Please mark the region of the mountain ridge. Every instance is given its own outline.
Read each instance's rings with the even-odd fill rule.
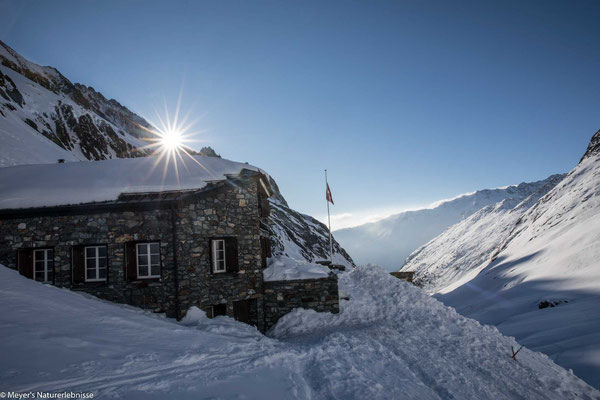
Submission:
[[[373,263],[381,266],[389,270],[397,270],[403,267],[405,261],[409,255],[456,223],[467,218],[481,209],[509,198],[524,199],[533,193],[552,176],[543,180],[491,189],[484,189],[460,195],[453,198],[434,203],[432,208],[406,211],[377,221],[351,228],[334,231],[334,235],[341,244],[353,257],[356,263],[361,264]]]
[[[16,148],[15,152],[22,152],[25,164],[29,158],[36,162],[57,162],[50,155],[56,155],[69,161],[80,160],[100,160],[104,159],[141,156],[150,153],[142,148],[148,144],[143,139],[152,136],[149,132],[153,128],[147,121],[113,99],[108,100],[103,95],[92,88],[78,83],[73,84],[54,67],[43,67],[27,60],[6,44],[0,41],[0,118],[0,130],[3,134],[0,143],[5,148]],[[16,156],[11,159],[0,159],[0,165],[13,165],[20,160]],[[24,151],[24,146],[34,146],[29,152]],[[47,139],[50,143],[40,140],[39,136]],[[55,149],[52,145],[58,146],[62,151]]]
[[[81,106],[94,112],[108,121],[118,126],[123,125],[128,128],[127,132],[139,138],[149,135],[146,130],[152,129],[152,125],[113,98],[107,99],[102,93],[95,91],[93,87],[78,83],[73,83],[54,67],[50,66],[41,66],[26,59],[5,43],[0,40],[0,63],[24,76],[56,94],[62,93],[68,95],[73,101]]]
[[[447,285],[463,278],[491,259],[495,250],[499,248],[512,232],[518,220],[524,213],[563,179],[567,174],[556,174],[542,181],[533,192],[525,197],[509,197],[497,203],[486,206],[470,216],[451,226],[439,235],[410,254],[402,268],[403,271],[415,271],[414,279],[416,283],[423,287],[429,292],[437,292],[443,289]],[[464,266],[460,271],[454,266],[459,258]]]

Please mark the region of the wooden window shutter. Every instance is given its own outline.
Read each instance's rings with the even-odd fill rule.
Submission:
[[[268,242],[268,238],[264,237],[260,237],[261,249],[261,257],[262,267],[264,270],[267,266],[267,260],[268,256],[267,254],[268,248],[267,250]]]
[[[237,238],[233,237],[225,238],[226,263],[227,272],[232,272],[234,273],[238,271],[238,245]]]
[[[233,302],[233,306],[234,316],[235,320],[249,324],[250,324],[250,303],[247,299]]]
[[[213,273],[214,271],[213,249],[213,240],[211,237],[208,242],[208,250],[210,269],[210,273]]]
[[[268,198],[264,196],[259,196],[259,201],[260,217],[264,218],[268,218],[270,213],[270,204]]]
[[[33,250],[27,249],[25,250],[18,250],[18,270],[20,274],[30,279],[33,279]]]
[[[72,249],[72,279],[73,283],[81,283],[85,282],[85,271],[84,246],[73,246]]]
[[[130,242],[126,244],[126,249],[125,272],[125,276],[127,281],[129,282],[137,280],[137,254],[136,243]]]
[[[266,248],[266,254],[267,258],[268,258],[272,257],[272,253],[271,246],[270,238],[268,237],[265,238]]]

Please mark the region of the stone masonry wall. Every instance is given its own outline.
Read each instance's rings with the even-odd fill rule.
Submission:
[[[164,313],[170,316],[175,316],[175,289],[173,275],[173,250],[171,237],[170,210],[140,211],[110,212],[87,215],[70,215],[0,220],[0,263],[10,268],[17,269],[17,249],[25,249],[49,247],[54,248],[54,285],[87,292],[101,298],[120,303],[125,303]],[[132,241],[160,241],[162,271],[160,281],[141,281],[127,282],[125,278],[125,259],[126,243]],[[71,251],[74,245],[102,244],[107,246],[108,264],[107,282],[72,283]]]
[[[338,279],[336,274],[331,273],[328,278],[284,281],[270,281],[264,282],[264,306],[265,330],[270,329],[284,315],[296,308],[303,308],[312,309],[319,312],[324,312],[339,313]]]

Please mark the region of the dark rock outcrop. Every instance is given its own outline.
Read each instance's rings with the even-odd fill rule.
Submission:
[[[17,88],[15,84],[9,76],[5,75],[0,71],[0,96],[4,98],[4,99],[8,101],[12,101],[22,107],[24,103],[23,97]]]
[[[593,155],[598,154],[600,153],[600,130],[598,130],[593,136],[586,150],[586,151],[580,161],[580,162],[589,157]]]

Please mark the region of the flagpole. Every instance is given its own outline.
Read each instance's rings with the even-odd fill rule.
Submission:
[[[329,237],[330,257],[330,261],[332,265],[333,262],[333,252],[332,239],[331,226],[330,217],[329,200],[326,199],[328,216]],[[325,171],[326,189],[328,186],[327,173],[327,169],[325,169]]]

